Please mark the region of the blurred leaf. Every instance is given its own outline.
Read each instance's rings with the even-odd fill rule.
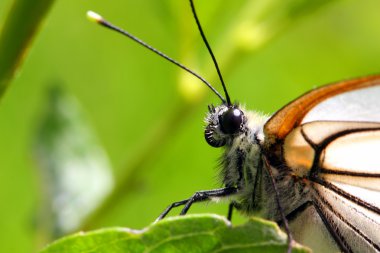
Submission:
[[[0,97],[3,95],[8,85],[20,64],[24,59],[31,44],[32,40],[54,1],[55,0],[39,0],[35,1],[25,0],[15,0],[10,10],[2,28],[0,30]]]
[[[60,88],[56,87],[50,91],[47,111],[42,121],[38,131],[35,149],[38,165],[41,170],[43,191],[44,199],[44,205],[42,206],[38,225],[47,237],[56,237],[76,229],[87,215],[96,208],[103,199],[111,190],[113,186],[113,180],[108,159],[104,151],[97,141],[95,135],[80,109],[78,104],[73,98],[63,94]]]
[[[59,240],[53,243],[40,252],[42,253],[89,252],[110,252],[114,253],[119,252],[132,252],[136,253],[141,252],[200,252],[204,253],[209,252],[248,252],[252,253],[259,252],[275,253],[276,252],[281,253],[285,252],[287,248],[286,235],[280,231],[275,223],[270,222],[256,218],[249,220],[246,224],[238,226],[232,226],[227,220],[220,216],[212,215],[188,215],[169,218],[152,225],[142,230],[133,230],[125,228],[115,228],[103,229],[86,233],[78,233]],[[310,251],[296,244],[292,252],[308,252]]]

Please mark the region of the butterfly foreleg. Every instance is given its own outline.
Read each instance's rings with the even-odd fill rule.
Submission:
[[[236,209],[238,210],[242,207],[235,201],[231,201],[229,205],[227,217],[228,222],[229,221],[233,220],[232,219],[233,210]]]
[[[186,214],[193,203],[207,201],[212,199],[213,198],[224,197],[232,195],[238,192],[236,187],[226,187],[224,188],[216,189],[196,192],[192,197],[181,201],[175,202],[168,206],[161,214],[156,220],[157,221],[162,219],[174,208],[180,206],[185,205],[180,214],[180,215],[184,215]]]

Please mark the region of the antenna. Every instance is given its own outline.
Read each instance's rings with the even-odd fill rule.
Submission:
[[[103,17],[96,13],[91,11],[87,11],[87,16],[89,20],[97,23],[109,29],[117,32],[125,36],[126,36],[139,44],[144,47],[155,53],[172,63],[183,69],[189,73],[196,77],[209,87],[221,100],[224,104],[226,101],[220,93],[208,82],[205,79],[195,72],[158,50],[126,31],[114,25],[103,18]],[[227,101],[230,99],[227,97]],[[230,105],[229,101],[228,103]]]
[[[191,9],[195,20],[199,31],[204,42],[209,52],[210,56],[211,56],[218,75],[220,80],[222,84],[223,89],[226,97],[228,107],[229,105],[230,107],[231,103],[230,98],[228,93],[220,70],[216,59],[208,42],[202,28],[194,6],[193,0],[190,0]]]

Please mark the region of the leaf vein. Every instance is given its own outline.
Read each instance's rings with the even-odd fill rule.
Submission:
[[[190,237],[194,236],[205,235],[209,235],[213,236],[215,230],[212,231],[206,232],[188,233],[190,234],[188,234],[176,236],[168,237],[167,239],[163,240],[156,244],[151,246],[152,247],[147,248],[144,252],[145,253],[151,252],[153,250],[157,248],[163,244],[167,243],[167,242],[179,240]]]

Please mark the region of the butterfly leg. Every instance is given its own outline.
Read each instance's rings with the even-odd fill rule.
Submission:
[[[234,208],[234,204],[232,201],[229,205],[228,210],[227,218],[230,222],[231,221]]]
[[[228,187],[224,188],[204,191],[202,191],[196,192],[191,198],[176,202],[173,203],[166,208],[156,220],[157,221],[161,220],[162,219],[174,208],[180,206],[185,205],[180,214],[181,215],[182,215],[186,214],[192,204],[196,202],[200,202],[204,201],[209,200],[214,197],[223,197],[231,195],[236,193],[237,192],[237,188],[233,187]]]
[[[269,174],[270,181],[274,190],[275,194],[275,197],[279,211],[281,215],[281,219],[283,223],[284,228],[287,235],[287,242],[288,244],[287,253],[289,253],[292,251],[292,247],[293,239],[292,235],[290,231],[288,221],[285,215],[284,210],[281,203],[280,198],[280,197],[277,186],[276,181],[273,174],[271,167],[267,159],[265,157],[264,160],[267,170]]]
[[[173,203],[166,208],[159,216],[155,221],[156,222],[166,217],[166,216],[173,208],[186,204],[189,200],[190,199],[186,199],[181,201],[175,202]]]
[[[227,217],[227,218],[230,222],[232,219],[233,210],[235,209],[239,210],[240,209],[240,205],[236,202],[235,201],[231,201],[229,205]]]
[[[186,214],[193,203],[200,202],[208,200],[210,200],[214,197],[224,197],[235,194],[237,192],[237,188],[235,187],[226,187],[224,188],[211,190],[203,191],[196,192],[187,202],[181,212],[180,215],[184,215]]]

